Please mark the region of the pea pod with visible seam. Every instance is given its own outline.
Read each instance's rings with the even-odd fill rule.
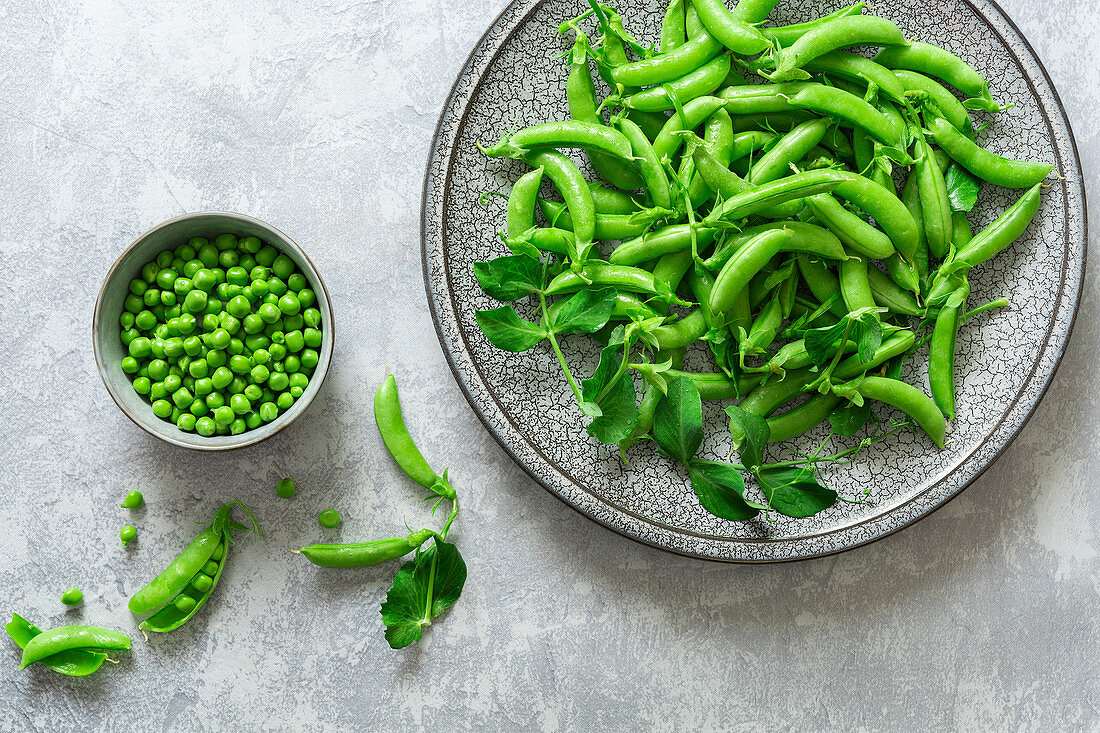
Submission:
[[[808,78],[809,74],[801,68],[810,61],[829,52],[850,46],[909,46],[908,42],[896,24],[886,19],[873,16],[853,15],[837,18],[810,28],[788,47],[780,50],[774,71],[765,75],[773,81],[778,82]]]
[[[391,560],[400,558],[417,549],[427,540],[436,535],[432,530],[422,529],[407,536],[357,543],[335,544],[314,544],[297,550],[312,563],[320,567],[337,568],[369,567]]]
[[[113,650],[130,650],[132,641],[129,636],[121,632],[96,626],[82,625],[72,625],[45,630],[29,639],[24,647],[19,669],[24,669],[34,663],[43,661],[56,654],[80,650],[90,651]]]
[[[107,658],[107,653],[81,649],[72,649],[51,654],[38,662],[57,672],[70,676],[86,676],[97,671]],[[42,630],[14,612],[11,621],[4,627],[8,634],[21,650],[35,637],[41,634]]]
[[[941,450],[945,447],[946,425],[944,417],[936,403],[919,389],[899,380],[884,377],[866,376],[854,387],[864,398],[883,402],[900,410],[912,418]]]
[[[730,70],[731,61],[729,54],[720,54],[697,69],[679,78],[660,85],[636,92],[623,100],[623,104],[630,109],[649,111],[666,111],[675,109],[674,98],[682,105],[694,99],[711,94],[721,87]]]
[[[939,146],[956,162],[979,178],[992,184],[1010,188],[1028,188],[1042,181],[1055,168],[1049,164],[1009,159],[998,155],[979,146],[960,132],[942,117],[931,119],[926,125]]]
[[[971,97],[963,103],[966,108],[995,112],[1004,109],[991,98],[987,81],[975,70],[958,56],[943,48],[924,42],[915,41],[902,47],[885,48],[877,53],[872,60],[890,69],[906,69],[919,72],[942,80]]]

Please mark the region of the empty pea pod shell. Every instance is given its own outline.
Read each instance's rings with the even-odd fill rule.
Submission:
[[[71,676],[87,676],[98,670],[107,657],[106,653],[81,649],[72,649],[58,652],[38,660],[41,664],[59,673]],[[42,634],[42,630],[14,612],[11,621],[4,628],[14,642],[23,650],[34,637]]]

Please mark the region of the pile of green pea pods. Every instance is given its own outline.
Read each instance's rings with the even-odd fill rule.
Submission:
[[[129,351],[120,366],[131,378],[134,390],[150,403],[156,416],[174,422],[179,429],[205,436],[239,434],[274,420],[302,395],[317,364],[323,338],[321,317],[311,285],[289,257],[252,235],[239,240],[234,234],[221,234],[212,242],[199,236],[173,250],[165,250],[141,269],[141,276],[131,281],[120,319],[122,341]]]
[[[513,254],[474,266],[485,293],[504,302],[537,295],[539,318],[527,322],[508,306],[478,312],[479,326],[492,344],[521,352],[549,338],[595,438],[625,448],[651,432],[655,411],[673,378],[688,378],[703,399],[735,399],[743,411],[767,420],[768,440],[776,443],[807,432],[844,408],[874,399],[901,410],[942,449],[955,407],[955,339],[962,321],[1005,300],[967,310],[967,274],[1018,239],[1038,212],[1041,183],[1053,166],[1006,159],[979,146],[970,111],[1001,112],[984,78],[961,58],[937,46],[907,38],[892,21],[864,14],[864,2],[801,25],[766,26],[775,0],[741,0],[732,10],[721,0],[670,0],[657,44],[648,48],[628,33],[616,9],[602,4],[559,28],[576,36],[564,83],[570,119],[527,127],[482,150],[489,156],[521,159],[533,169],[516,182],[508,198],[505,242]],[[554,336],[590,332],[602,345],[621,344],[621,369],[639,372],[649,385],[636,408],[616,401],[634,388],[600,380],[592,390],[573,379]],[[966,213],[986,184],[1027,190],[1020,199],[985,229],[972,236]],[[927,344],[930,394],[901,380],[902,365]],[[713,358],[713,371],[682,371],[684,348],[702,341]],[[590,181],[561,149],[581,149],[599,179]],[[594,20],[600,36],[591,42],[579,23]],[[562,202],[540,196],[547,178]],[[618,364],[601,358],[595,381]],[[592,67],[609,90],[598,95]]]

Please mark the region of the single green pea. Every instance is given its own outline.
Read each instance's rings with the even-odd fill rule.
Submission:
[[[276,296],[282,296],[288,292],[288,287],[285,282],[285,281],[278,277],[271,277],[267,282],[269,290],[269,294],[272,294]]]
[[[124,345],[129,345],[134,340],[140,337],[140,332],[134,328],[130,328],[122,331],[120,334],[120,339]]]
[[[314,305],[316,301],[316,296],[315,291],[307,287],[302,289],[298,294],[299,300],[303,308],[308,308]]]
[[[262,394],[260,400],[262,402],[274,402],[276,397],[274,392],[265,386],[262,386]]]
[[[174,257],[173,251],[165,249],[159,253],[155,261],[158,266],[162,269],[167,268]]]
[[[244,415],[251,411],[251,404],[249,398],[243,394],[235,394],[231,396],[229,403],[229,407],[235,415]]]
[[[204,269],[203,263],[197,259],[193,259],[188,261],[187,261],[182,270],[183,275],[188,278],[192,278],[192,283],[194,287],[193,278],[195,274]]]
[[[242,318],[242,325],[245,333],[251,335],[261,332],[264,328],[265,322],[261,315],[257,313],[249,313]]]
[[[193,598],[187,595],[181,593],[172,602],[176,609],[181,613],[188,613],[195,609],[197,605],[197,601]]]
[[[256,260],[259,264],[270,268],[279,254],[278,250],[270,245],[265,245],[255,253]]]
[[[226,302],[233,297],[229,290],[231,286],[227,283],[218,283],[213,292],[216,297],[221,301]]]
[[[228,435],[230,432],[230,428],[228,425],[224,425],[216,424],[215,434],[220,436],[223,435]]]
[[[66,590],[61,596],[61,600],[64,605],[71,606],[75,606],[80,605],[83,601],[83,592],[78,588],[73,588]]]
[[[319,327],[321,320],[321,313],[317,308],[307,307],[303,312],[303,318],[306,325],[315,328]],[[302,296],[300,293],[299,296],[300,301],[302,300]]]
[[[212,410],[225,405],[225,397],[223,393],[215,391],[207,395],[204,400],[208,408]]]
[[[245,286],[240,289],[239,294],[249,302],[250,308],[254,306],[259,301],[259,297],[255,294],[250,286]]]
[[[248,272],[257,264],[254,256],[250,253],[241,251],[239,266]]]
[[[277,418],[279,411],[277,405],[272,401],[262,403],[259,410],[260,418],[265,422],[270,422]]]
[[[132,294],[128,294],[124,300],[124,309],[128,312],[136,314],[144,308],[144,303],[142,298]]]
[[[261,364],[254,367],[250,370],[250,380],[256,384],[261,384],[265,383],[270,375],[270,370],[265,366]]]
[[[323,340],[322,332],[319,329],[308,327],[304,330],[303,335],[305,346],[312,349],[316,349],[320,347]]]
[[[176,423],[179,419],[182,414],[184,414],[183,410],[177,407],[173,407],[169,417],[169,421]]]
[[[216,575],[218,570],[217,560],[211,559],[205,563],[202,569],[203,573],[212,577]]]
[[[294,497],[296,490],[296,483],[289,477],[279,481],[276,488],[276,492],[279,497],[288,499]]]
[[[216,247],[208,243],[201,246],[197,252],[197,256],[206,268],[214,268],[218,263],[218,251]]]
[[[168,374],[169,366],[165,360],[157,358],[149,362],[149,377],[155,381],[163,380]]]
[[[247,430],[247,425],[244,419],[240,418],[236,418],[230,425],[230,434],[235,435],[241,434]]]
[[[176,306],[178,301],[175,293],[170,290],[166,289],[160,291],[160,297],[161,305],[167,308]]]
[[[200,290],[190,290],[184,299],[183,306],[186,312],[195,313],[202,313],[206,310],[207,306],[211,301],[206,293]]]
[[[281,279],[286,280],[296,269],[294,262],[286,254],[281,254],[276,257],[271,266],[274,273]]]
[[[267,382],[268,387],[277,393],[286,390],[289,385],[289,379],[285,372],[272,372]]]
[[[278,362],[284,358],[287,352],[286,348],[283,344],[273,343],[268,347],[268,351],[272,360]]]
[[[176,407],[182,410],[190,405],[194,398],[193,396],[187,388],[181,386],[181,388],[175,391],[172,395],[172,400]]]
[[[305,341],[303,331],[293,330],[295,331],[290,331],[285,334],[285,345],[287,350],[292,353],[300,352],[305,346]]]
[[[141,492],[137,490],[129,491],[121,502],[121,508],[128,509],[136,509],[142,507],[144,503],[144,498]]]
[[[258,402],[262,398],[263,392],[263,388],[254,383],[249,383],[244,389],[242,396],[251,402]]]
[[[148,331],[154,328],[157,324],[157,320],[154,314],[149,310],[141,310],[136,316],[132,316],[133,318],[131,325],[143,331]]]
[[[197,397],[204,397],[212,392],[214,389],[213,380],[209,377],[203,377],[195,379],[194,392]]]
[[[188,375],[182,376],[182,383],[183,387],[193,392],[194,384],[196,379]]]
[[[226,350],[229,355],[241,355],[245,350],[245,346],[242,340],[236,337],[232,338],[228,347]]]
[[[229,385],[233,378],[233,372],[228,368],[224,366],[218,366],[211,375],[211,380],[214,387],[219,390],[224,388]]]
[[[204,594],[212,588],[213,584],[213,578],[209,575],[200,572],[192,579],[191,584],[194,589],[200,594]]]
[[[136,374],[140,368],[140,364],[136,358],[132,356],[126,356],[121,361],[121,367],[124,372],[128,374]],[[132,341],[131,345],[136,342]]]
[[[192,281],[195,288],[208,293],[218,285],[216,275],[209,269],[204,268],[197,271],[194,275]]]
[[[156,281],[158,286],[161,290],[168,291],[172,289],[174,283],[178,276],[178,274],[175,270],[166,267],[158,272]]]
[[[289,375],[289,382],[292,387],[298,387],[304,389],[308,386],[309,380],[306,375],[298,373],[293,373]]]
[[[164,348],[165,356],[170,359],[177,359],[185,353],[184,341],[181,337],[176,336],[164,340]]]
[[[336,510],[330,509],[326,509],[319,513],[318,520],[321,525],[326,528],[334,528],[340,525],[342,521],[342,517]]]
[[[148,288],[142,296],[143,304],[150,308],[160,304],[160,290],[156,288]]]
[[[151,353],[151,342],[149,338],[139,336],[131,340],[128,344],[128,352],[131,357],[138,358],[147,358]],[[136,362],[134,371],[136,372]]]
[[[186,261],[195,257],[196,249],[190,242],[180,245],[175,251],[176,256]]]
[[[297,293],[308,286],[308,281],[302,273],[298,272],[294,272],[285,278],[289,290]]]
[[[306,349],[301,352],[300,359],[301,367],[313,369],[312,368],[316,367],[319,361],[319,355],[317,351],[313,349]]]
[[[212,436],[216,430],[216,424],[213,419],[207,416],[204,416],[197,419],[195,429],[197,433],[205,437]]]
[[[251,312],[251,305],[247,299],[241,295],[237,295],[229,300],[226,304],[226,311],[233,316],[239,319],[245,319]]]
[[[294,404],[295,398],[288,392],[283,392],[278,394],[275,401],[277,406],[282,412],[288,409]]]
[[[253,236],[249,236],[239,241],[239,248],[246,252],[254,254],[258,253],[263,246],[261,240],[257,237]]]
[[[152,284],[156,282],[156,276],[160,269],[156,262],[149,262],[142,267],[141,274],[142,279],[148,284]]]
[[[130,293],[141,297],[148,287],[148,284],[143,280],[139,278],[135,278],[130,281],[128,287]]]
[[[197,397],[192,402],[188,408],[188,412],[193,416],[197,418],[206,415],[209,411],[209,406],[206,404],[205,397]]]
[[[208,298],[206,304],[205,313],[209,314],[218,315],[222,309],[222,302],[216,298]]]
[[[269,352],[266,348],[260,347],[254,350],[251,359],[252,366],[260,365],[264,365],[269,362],[271,357]]]
[[[223,350],[228,348],[233,336],[226,330],[220,327],[206,335],[205,342],[209,348],[217,350]]]
[[[188,373],[195,379],[206,377],[209,371],[208,365],[205,359],[197,359],[192,361],[188,368]]]
[[[161,324],[164,329],[158,328],[155,332],[162,338],[172,337],[180,335],[178,326],[179,322],[178,317],[169,319],[165,323]]]
[[[191,280],[185,277],[178,277],[173,284],[173,292],[179,297],[183,297],[194,290]]]
[[[229,425],[235,418],[235,414],[231,407],[224,405],[214,410],[213,416],[215,421],[218,425]]]
[[[281,318],[281,311],[275,305],[268,303],[264,303],[259,308],[257,312],[264,323],[268,324],[273,323]]]
[[[168,393],[163,383],[163,382],[158,381],[151,383],[149,393],[147,396],[150,402],[153,402],[157,400],[164,399]]]
[[[135,391],[140,395],[148,395],[151,389],[151,382],[149,378],[144,376],[141,376],[134,379],[132,385]]]
[[[171,415],[172,407],[171,403],[164,399],[153,401],[152,407],[154,414],[161,418],[167,418]]]
[[[244,344],[247,349],[252,352],[264,349],[270,345],[270,340],[265,336],[261,334],[248,335],[244,340]]]
[[[177,320],[177,329],[181,335],[188,335],[193,333],[197,327],[197,320],[195,316],[189,313],[184,313],[179,316]]]
[[[185,432],[192,432],[196,429],[197,417],[194,412],[189,412],[180,415],[176,421],[177,428]]]
[[[284,319],[284,330],[288,332],[296,330],[302,330],[304,324],[304,320],[301,314],[295,314],[297,315],[286,316]]]
[[[227,269],[226,272],[227,283],[242,286],[249,284],[248,272],[238,264]]]
[[[251,364],[249,358],[239,355],[231,356],[228,362],[229,368],[234,374],[243,374],[248,373],[251,369]]]
[[[249,287],[252,293],[257,299],[262,300],[271,294],[267,281],[264,279],[257,279],[252,281]]]
[[[137,536],[137,532],[135,527],[128,525],[122,528],[119,533],[122,546],[124,547],[131,542],[135,540]]]
[[[232,335],[238,333],[241,328],[241,322],[237,318],[226,312],[223,312],[220,317],[222,328],[229,332]]]
[[[243,393],[249,383],[244,376],[236,375],[225,391],[230,395]]]
[[[288,292],[279,298],[278,307],[283,314],[289,316],[297,315],[301,309],[301,305],[296,295],[292,293]]]
[[[304,388],[297,386],[292,386],[286,391],[296,399],[300,398],[304,392]]]
[[[186,355],[193,358],[202,354],[203,342],[198,336],[190,336],[183,340],[184,351]]]
[[[258,412],[254,411],[246,415],[245,418],[246,425],[248,429],[254,429],[259,427],[264,423]]]
[[[212,332],[220,327],[220,323],[217,315],[205,314],[201,318],[201,329],[204,333],[208,333]]]
[[[214,242],[215,247],[220,251],[235,250],[238,245],[238,240],[236,236],[229,233],[218,235]]]
[[[282,362],[285,372],[291,374],[298,372],[301,367],[301,362],[299,357],[293,354],[289,354]]]
[[[224,250],[219,255],[219,264],[227,270],[237,266],[239,262],[239,254],[234,250]]]
[[[221,350],[208,350],[205,356],[207,360],[208,364],[211,369],[216,369],[226,364],[227,360],[226,352]]]
[[[178,273],[181,272],[186,263],[186,261],[176,255],[170,264],[171,269],[172,269]]]
[[[139,362],[140,365],[137,374],[139,377],[148,379],[148,362]]]
[[[135,327],[136,323],[136,315],[127,311],[125,311],[120,314],[120,318],[119,320],[122,330],[128,330]]]

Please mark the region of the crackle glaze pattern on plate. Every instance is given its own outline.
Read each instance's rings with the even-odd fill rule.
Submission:
[[[474,311],[498,305],[481,292],[471,272],[471,263],[509,253],[494,235],[504,222],[504,199],[495,196],[478,203],[484,191],[507,191],[524,168],[516,161],[487,159],[474,144],[492,142],[511,129],[568,116],[564,94],[566,63],[558,57],[571,45],[571,36],[557,34],[557,25],[588,7],[582,0],[518,0],[505,9],[472,52],[444,108],[432,146],[425,183],[422,220],[425,282],[438,336],[458,382],[480,418],[504,448],[538,483],[586,516],[633,539],[682,554],[723,561],[762,562],[809,558],[849,549],[898,530],[941,506],[977,477],[1014,438],[1045,391],[1062,354],[1076,311],[1085,265],[1086,229],[1083,182],[1072,134],[1055,90],[1029,45],[999,7],[986,0],[927,0],[876,4],[875,12],[897,22],[908,37],[939,43],[967,60],[989,80],[995,98],[1015,103],[980,138],[985,146],[1010,157],[1054,162],[1059,179],[1051,177],[1037,218],[1021,241],[971,274],[972,306],[1000,296],[1010,296],[1014,307],[985,314],[961,332],[958,344],[958,410],[947,450],[938,453],[921,433],[902,432],[874,446],[853,463],[823,468],[827,483],[853,499],[865,485],[875,487],[863,504],[840,503],[810,519],[732,522],[709,515],[699,506],[683,470],[646,443],[632,449],[630,465],[621,464],[616,451],[589,438],[565,379],[546,343],[520,355],[498,351],[478,331]],[[664,5],[656,0],[631,0],[619,3],[629,31],[645,41],[655,39]],[[700,455],[721,460],[729,454],[729,435],[718,403],[704,405],[708,436]],[[1012,203],[1021,192],[985,186],[970,220],[976,232]],[[769,24],[803,22],[841,7],[839,2],[782,2],[772,15]],[[588,375],[599,353],[582,337],[566,337],[563,347],[576,374]],[[926,388],[926,370],[914,363],[902,378]],[[709,369],[701,354],[689,355],[687,368]],[[825,435],[820,429],[799,441],[806,448]]]

